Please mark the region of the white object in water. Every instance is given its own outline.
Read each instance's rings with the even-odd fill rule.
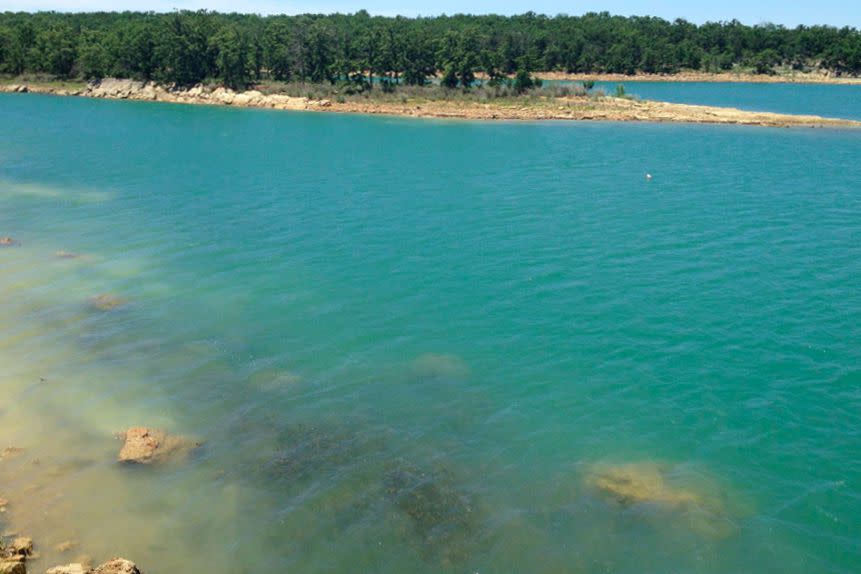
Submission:
[[[645,177],[647,181],[648,180],[652,180],[652,175],[650,173],[646,173]]]

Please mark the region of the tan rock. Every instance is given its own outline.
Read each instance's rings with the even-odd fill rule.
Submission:
[[[119,462],[126,462],[148,463],[153,461],[160,446],[165,436],[163,432],[148,429],[144,427],[132,427],[126,431],[125,442],[119,454]]]
[[[3,449],[2,453],[0,453],[0,458],[13,458],[18,456],[22,454],[25,449],[18,447],[14,446],[10,446]]]
[[[701,497],[693,492],[672,486],[666,480],[665,474],[659,465],[652,463],[637,463],[614,466],[597,467],[587,481],[594,487],[615,499],[621,504],[626,505],[641,503],[658,503],[673,506],[681,506],[689,504],[697,504],[701,502]]]
[[[141,574],[140,571],[133,562],[122,558],[115,558],[100,565],[93,570],[93,574]]]
[[[26,567],[23,562],[11,561],[0,561],[0,574],[26,574]]]
[[[4,247],[14,246],[18,245],[18,243],[14,238],[7,236],[2,236],[4,237],[0,237],[0,246],[6,246]]]
[[[119,462],[128,463],[148,464],[156,462],[162,462],[171,458],[179,458],[187,455],[200,444],[184,438],[168,435],[164,431],[142,427],[132,427],[126,431],[124,444],[118,456]]]
[[[66,565],[56,566],[47,570],[45,574],[86,574],[89,570],[84,568],[83,564],[76,563],[72,563]]]
[[[7,550],[11,551],[12,555],[27,556],[33,555],[33,542],[31,538],[27,537],[16,537],[12,541]]]

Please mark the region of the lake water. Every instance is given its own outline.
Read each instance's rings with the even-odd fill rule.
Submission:
[[[754,83],[668,82],[621,82],[628,94],[639,96],[643,99],[688,104],[734,107],[746,110],[798,114],[812,114],[827,117],[861,120],[861,85],[790,84],[786,83],[764,84]],[[615,94],[617,83],[596,83],[596,89],[602,89],[609,94]],[[573,83],[550,81],[546,85]]]
[[[861,571],[861,135],[855,131],[606,123],[473,123],[251,110],[3,94],[0,99],[0,232],[21,242],[0,252],[0,446],[26,449],[0,459],[0,496],[11,500],[0,526],[32,535],[41,553],[35,572],[86,554],[98,560],[122,554],[149,572],[257,573],[296,572],[852,573]],[[117,431],[143,424],[205,442],[188,460],[142,468],[119,466]],[[114,311],[94,311],[87,300],[106,292],[129,302]],[[64,540],[77,543],[69,552],[53,548]],[[56,257],[59,250],[81,254],[72,260]]]

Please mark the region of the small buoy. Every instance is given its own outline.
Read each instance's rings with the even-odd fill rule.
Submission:
[[[646,173],[645,177],[647,181],[648,180],[652,180],[652,175],[650,173]]]

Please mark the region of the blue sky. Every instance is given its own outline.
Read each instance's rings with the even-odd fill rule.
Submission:
[[[223,11],[294,14],[304,12],[353,12],[365,7],[371,14],[435,15],[443,13],[521,13],[529,10],[549,14],[565,13],[572,14],[606,10],[614,14],[631,15],[653,15],[671,19],[681,17],[697,23],[736,18],[749,25],[768,21],[791,26],[802,24],[829,24],[839,26],[847,25],[861,28],[861,0],[820,0],[816,2],[791,0],[723,0],[719,1],[673,0],[582,0],[440,0],[406,3],[395,0],[251,0],[240,2],[233,0],[2,0],[0,9],[33,11],[42,10],[77,11],[106,10],[141,10],[170,11],[176,9],[207,9]]]

